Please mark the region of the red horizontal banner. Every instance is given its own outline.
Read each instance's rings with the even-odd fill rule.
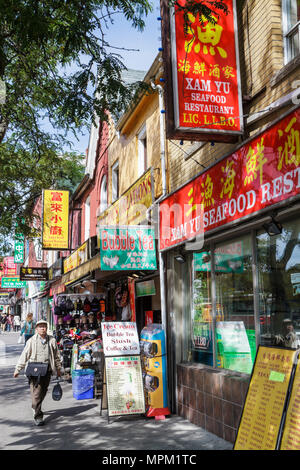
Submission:
[[[237,220],[292,197],[300,194],[300,110],[298,109],[272,127],[205,172],[164,200],[160,205],[160,251],[171,247],[216,228]]]

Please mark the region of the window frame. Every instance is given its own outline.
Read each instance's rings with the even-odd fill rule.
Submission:
[[[291,20],[291,2],[295,0],[283,0],[282,5],[282,16],[283,32],[284,54],[284,64],[287,64],[300,54],[300,20],[290,26]],[[298,32],[299,51],[294,54],[291,41],[293,36]]]
[[[100,187],[100,213],[99,211],[100,214],[106,210],[108,206],[108,194],[107,179],[107,175],[105,174],[102,178],[101,184]],[[104,201],[105,199],[105,203],[104,205]]]
[[[116,161],[112,167],[112,203],[116,201],[119,197],[119,161]]]

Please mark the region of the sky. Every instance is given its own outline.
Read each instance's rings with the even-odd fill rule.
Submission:
[[[152,0],[153,10],[145,19],[146,27],[142,33],[132,27],[130,23],[119,14],[114,15],[114,24],[110,24],[106,32],[106,39],[108,43],[114,46],[130,49],[134,49],[134,51],[128,51],[113,49],[110,50],[117,53],[122,56],[122,61],[128,69],[141,70],[147,72],[151,66],[158,52],[159,47],[161,47],[160,33],[160,23],[157,19],[160,15],[159,4],[159,0]],[[78,135],[79,141],[73,139],[73,151],[81,153],[85,153],[88,146],[89,138],[89,131],[84,136]]]

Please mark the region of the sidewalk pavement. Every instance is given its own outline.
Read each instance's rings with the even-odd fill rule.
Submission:
[[[176,415],[172,415],[164,420],[158,420],[141,417],[129,417],[110,420],[108,425],[107,410],[103,410],[100,417],[100,400],[93,399],[87,400],[77,400],[73,398],[71,383],[62,383],[63,395],[61,401],[53,401],[51,395],[52,388],[51,383],[43,406],[45,425],[41,427],[37,427],[33,424],[29,389],[26,377],[21,373],[18,378],[13,378],[13,373],[16,362],[23,349],[23,345],[16,344],[20,333],[9,332],[0,334],[0,427],[1,435],[0,450],[86,450],[117,451],[158,450],[170,451],[207,450],[232,450],[232,444],[214,435]]]

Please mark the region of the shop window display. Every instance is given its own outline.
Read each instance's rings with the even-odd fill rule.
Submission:
[[[193,262],[193,304],[191,328],[192,360],[194,362],[198,362],[213,366],[213,355],[212,332],[213,325],[211,291],[211,264],[210,262],[211,256],[210,252],[203,252],[199,253],[194,253]]]
[[[259,298],[260,342],[264,345],[273,345],[296,348],[300,347],[300,221],[283,222],[282,233],[275,236],[269,236],[264,230],[257,233],[257,250],[259,285]]]
[[[216,311],[217,309],[215,334],[216,342],[216,363],[217,367],[248,373],[251,373],[256,351],[255,333],[253,287],[252,269],[251,236],[245,236],[226,243],[216,245],[214,252],[216,288]]]

